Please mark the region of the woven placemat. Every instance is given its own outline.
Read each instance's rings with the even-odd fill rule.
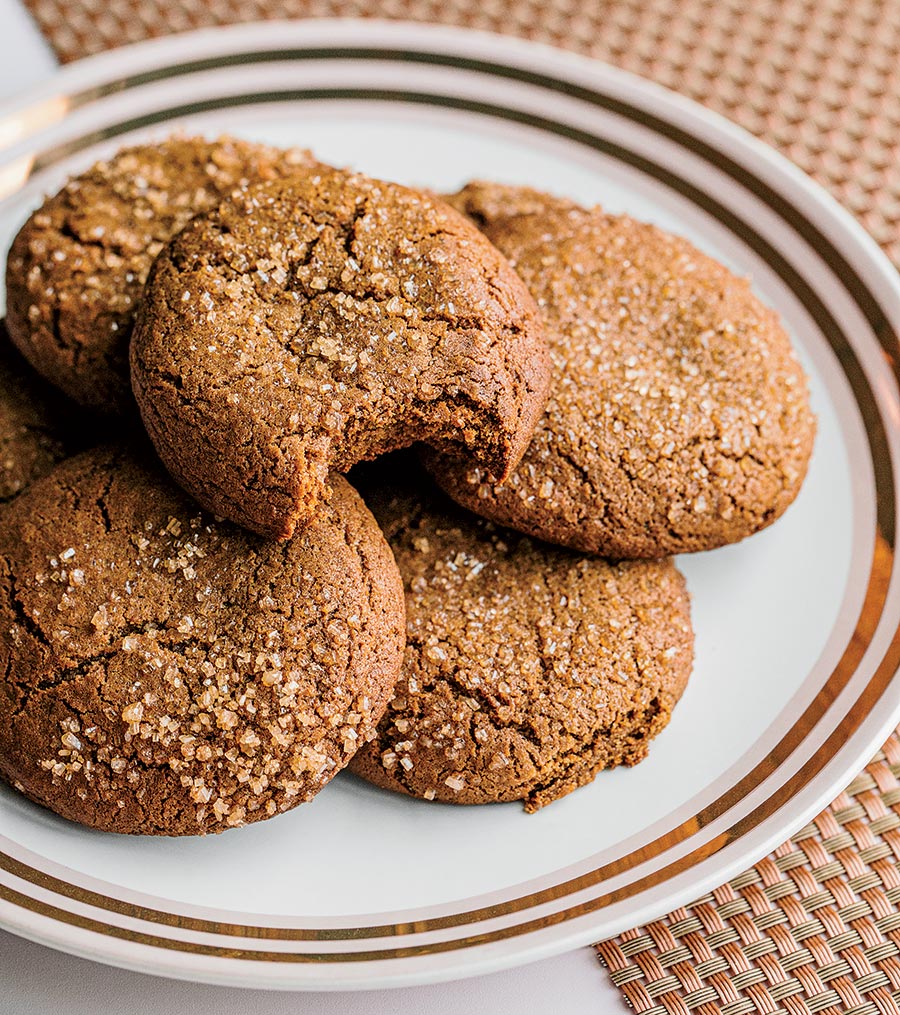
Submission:
[[[597,946],[599,956],[633,1008],[641,1013],[719,1013],[737,1015],[755,1012],[871,1015],[900,1012],[900,868],[900,736],[895,733],[866,769],[822,814],[769,856],[721,888],[660,920]]]
[[[863,222],[900,268],[900,79],[900,0],[24,0],[62,60],[67,61],[130,42],[199,27],[280,17],[367,16],[462,25],[538,40],[597,57],[650,78],[703,102],[773,144],[832,191]]]
[[[900,0],[24,0],[63,62],[122,44],[194,28],[279,17],[367,16],[462,25],[538,40],[597,57],[657,81],[714,108],[776,147],[827,187],[866,227],[900,268]],[[634,1009],[653,1014],[745,1015],[750,1012],[839,1015],[900,1014],[900,737],[896,732],[867,768],[826,811],[767,858],[720,889],[654,923],[597,946],[599,956]]]

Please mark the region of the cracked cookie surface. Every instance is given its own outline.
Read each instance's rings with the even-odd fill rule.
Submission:
[[[354,756],[350,770],[378,786],[430,800],[468,804],[521,800],[531,812],[592,780],[601,769],[641,761],[651,740],[665,725],[686,684],[692,663],[693,637],[685,582],[670,560],[614,563],[531,540],[464,511],[426,481],[410,481],[417,470],[401,463],[388,478],[380,461],[359,486],[391,545],[404,582],[407,606],[407,646],[397,690],[374,740]]]
[[[742,539],[776,520],[799,493],[812,450],[815,428],[804,375],[776,314],[760,302],[747,283],[682,239],[635,220],[576,205],[523,188],[474,183],[447,200],[472,217],[511,262],[538,302],[554,368],[547,410],[520,465],[502,486],[483,468],[429,453],[428,465],[446,491],[473,511],[548,541],[613,557],[634,558],[708,549]]]
[[[343,472],[355,463],[418,441],[456,446],[501,477],[519,461],[545,404],[550,364],[532,298],[505,260],[470,222],[432,196],[344,171],[322,171],[241,191],[209,214],[194,219],[157,259],[148,282],[131,348],[133,385],[145,424],[167,468],[204,506],[255,531],[284,539],[315,516],[317,502],[326,492],[330,467]]]
[[[136,310],[151,263],[161,248],[193,215],[210,209],[231,191],[251,181],[294,173],[316,163],[308,152],[297,149],[284,150],[226,137],[215,140],[175,137],[162,142],[128,148],[73,179],[32,214],[15,239],[8,258],[6,276],[9,329],[18,348],[40,373],[82,405],[107,414],[134,413],[129,375],[128,346]]]
[[[36,480],[47,473],[73,450],[73,432],[79,429],[72,417],[76,414],[60,395],[35,374],[11,346],[4,328],[0,324],[0,506],[12,499]]]
[[[267,541],[205,515],[174,486],[154,459],[117,447],[104,447],[70,459],[3,509],[0,527],[0,774],[27,796],[70,819],[108,831],[176,835],[216,831],[275,815],[313,797],[373,733],[396,680],[402,656],[404,607],[401,583],[392,556],[372,516],[347,482],[335,476],[330,499],[321,505],[317,521],[290,543]]]

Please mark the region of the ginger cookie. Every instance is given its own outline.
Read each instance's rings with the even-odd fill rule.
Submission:
[[[70,181],[31,215],[13,242],[6,273],[8,326],[14,343],[38,371],[82,405],[107,414],[134,413],[129,375],[128,347],[136,309],[150,265],[162,246],[196,214],[211,208],[232,191],[252,181],[290,174],[315,163],[308,151],[285,150],[225,137],[215,140],[175,137],[159,143],[127,148]]]
[[[67,405],[65,400],[39,377],[12,347],[4,328],[0,323],[0,504],[7,502],[24,490],[34,481],[47,473],[73,450],[73,438],[78,426],[73,419],[74,406]]]
[[[540,210],[535,192],[526,190],[518,212],[513,188],[476,183],[449,200],[471,216],[513,264],[539,304],[554,370],[547,410],[519,467],[502,485],[482,466],[430,453],[426,461],[440,483],[457,501],[482,515],[548,541],[617,558],[639,558],[708,549],[740,540],[775,521],[796,497],[806,473],[816,431],[805,377],[776,314],[757,299],[748,283],[680,238],[625,216],[614,216],[549,196]]]
[[[576,203],[562,196],[552,195],[526,186],[473,180],[457,193],[444,196],[444,200],[471,219],[480,227],[490,227],[496,220],[527,214],[541,214],[550,210],[563,211],[579,208]]]
[[[0,774],[27,796],[63,816],[100,829],[126,833],[177,835],[213,832],[269,817],[308,800],[330,780],[373,733],[396,681],[403,653],[403,590],[392,556],[371,514],[343,477],[333,478],[330,498],[319,505],[316,521],[290,543],[265,540],[204,514],[178,489],[151,455],[107,446],[69,459],[6,507],[0,521],[0,711]]]
[[[620,764],[633,765],[645,757],[650,740],[665,726],[685,686],[692,665],[693,637],[685,582],[670,560],[614,563],[531,540],[464,511],[438,491],[406,483],[396,474],[372,489],[360,486],[394,552],[406,589],[407,646],[397,690],[374,740],[356,754],[350,769],[375,785],[430,800],[469,804],[521,800],[530,813],[592,780],[603,769]]]
[[[418,441],[457,447],[500,478],[517,464],[545,407],[550,364],[532,298],[505,260],[468,220],[432,196],[356,174],[324,170],[248,188],[191,222],[157,259],[148,281],[131,348],[133,385],[145,424],[169,472],[206,508],[260,533],[283,538],[314,519],[332,468],[342,473],[357,462]]]

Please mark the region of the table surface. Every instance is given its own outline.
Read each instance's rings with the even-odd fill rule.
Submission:
[[[629,1011],[589,948],[521,968],[454,983],[379,992],[314,994],[247,991],[172,981],[116,969],[76,958],[0,932],[0,1011],[13,1015],[95,1015],[99,1012],[135,1011],[139,1015],[164,1015],[188,1011],[195,1015],[240,1015],[249,1010],[256,1015],[333,1015],[446,1015],[490,1013],[494,1015],[528,1015],[557,1010],[616,1015]],[[50,76],[58,64],[18,0],[0,0],[0,101]]]

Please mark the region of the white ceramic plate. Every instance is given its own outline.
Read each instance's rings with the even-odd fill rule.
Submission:
[[[801,173],[738,129],[680,98],[613,69],[552,50],[479,34],[366,21],[243,26],[142,45],[74,65],[0,116],[0,247],[6,244],[32,207],[68,175],[127,142],[162,136],[174,128],[310,145],[323,159],[403,181],[451,190],[473,176],[526,183],[657,222],[753,277],[758,292],[781,312],[809,371],[819,431],[812,467],[799,500],[774,527],[740,545],[681,560],[693,598],[697,651],[695,674],[670,726],[637,769],[604,773],[591,785],[529,817],[516,805],[457,808],[394,797],[343,774],[312,803],[274,820],[206,839],[125,838],[96,833],[58,819],[5,789],[0,792],[0,925],[77,954],[154,973],[233,984],[322,989],[407,984],[482,973],[604,938],[690,901],[755,862],[827,803],[862,766],[900,717],[900,599],[894,565],[900,404],[895,366],[900,298],[895,272],[858,226]]]

